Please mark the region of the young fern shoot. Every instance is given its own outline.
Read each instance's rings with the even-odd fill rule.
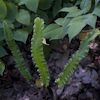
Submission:
[[[92,39],[93,40],[96,36],[100,35],[100,31],[97,29],[95,30],[91,31],[93,32],[88,33],[87,38],[86,36],[85,40],[82,40],[80,45],[79,50],[78,50],[73,54],[71,60],[70,58],[68,62],[64,67],[64,71],[59,74],[59,78],[54,81],[57,83],[58,83],[58,87],[61,87],[65,85],[63,84],[66,84],[69,78],[73,73],[77,67],[80,61],[87,56],[89,49],[89,47]]]
[[[31,40],[31,53],[33,60],[36,64],[35,68],[36,66],[38,68],[37,72],[38,70],[40,77],[42,81],[42,85],[45,85],[47,87],[49,85],[50,77],[47,64],[44,57],[43,50],[43,42],[42,44],[44,32],[43,30],[44,28],[44,23],[43,19],[37,18],[34,20],[34,32],[33,36]]]
[[[3,22],[4,31],[4,35],[7,43],[14,57],[15,62],[18,69],[24,78],[28,81],[29,81],[33,78],[32,77],[30,73],[26,67],[24,61],[24,60],[19,49],[17,45],[13,39],[13,36],[11,31],[9,27],[6,22]]]

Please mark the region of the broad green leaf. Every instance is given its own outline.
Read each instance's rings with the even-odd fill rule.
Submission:
[[[4,29],[0,28],[0,41],[4,40],[5,39],[3,30]]]
[[[79,9],[78,11],[74,12],[69,12],[67,15],[67,17],[76,17],[82,14]]]
[[[8,24],[10,28],[14,29],[14,25],[13,25],[11,20],[7,19],[5,19],[3,20],[0,21],[0,28],[3,28],[3,22],[6,21]]]
[[[22,41],[23,43],[27,43],[26,42],[28,36],[28,32],[22,29],[17,29],[17,30],[13,32],[13,39],[17,40],[18,41]]]
[[[76,22],[78,23],[74,23],[69,27],[68,34],[69,38],[69,42],[71,42],[72,38],[78,34],[84,27],[86,24],[81,22]]]
[[[79,5],[81,4],[81,0],[77,0],[75,4],[76,5],[74,6]]]
[[[70,18],[66,16],[64,19],[63,28],[63,32],[62,37],[63,37],[68,34],[69,25],[68,27],[68,25],[72,18]]]
[[[58,28],[53,31],[52,32],[50,40],[58,39],[62,39],[63,37],[62,38],[63,34],[63,29],[64,28],[60,27]]]
[[[7,12],[6,19],[8,19],[13,22],[15,21],[15,11],[13,7],[8,3],[6,3],[7,8]]]
[[[30,25],[24,28],[23,29],[27,32],[29,33],[27,34],[31,34],[31,33],[33,29],[33,24],[31,23]]]
[[[0,75],[4,76],[3,75],[3,73],[5,69],[5,66],[2,60],[0,58]]]
[[[100,0],[95,0],[95,7],[97,5]]]
[[[22,24],[16,21],[14,22],[15,28],[19,28]]]
[[[73,23],[82,22],[82,24],[85,18],[85,15],[81,15],[83,16],[78,16],[71,19],[70,23],[67,25],[69,26],[73,24]]]
[[[100,17],[100,2],[99,2],[96,7],[95,7],[93,12],[92,13]]]
[[[60,9],[61,9],[62,0],[56,0],[54,5],[53,8],[53,17],[55,17]]]
[[[71,7],[67,7],[63,8],[58,12],[71,12],[71,13],[75,12],[79,12],[80,10],[75,6]]]
[[[85,17],[84,23],[88,24],[89,25],[93,28],[95,28],[96,20],[97,20],[97,16],[96,16],[92,14],[87,14]]]
[[[28,0],[19,0],[21,1],[17,4],[20,6],[27,3]],[[33,1],[34,1],[35,0],[33,0]]]
[[[27,25],[31,24],[30,23],[30,14],[27,10],[21,9],[20,8],[19,12],[16,13],[16,20],[20,23]]]
[[[38,6],[39,2],[39,0],[27,0],[26,4],[25,4],[28,9],[36,13],[37,11]]]
[[[50,8],[53,2],[53,0],[40,0],[39,4],[39,8],[43,10],[46,10]]]
[[[74,4],[69,2],[67,3],[63,3],[63,7],[72,7],[73,5]]]
[[[5,49],[1,46],[0,47],[0,57],[2,57],[6,55],[8,55],[8,54]]]
[[[64,18],[59,18],[55,20],[55,23],[59,25],[63,26]]]
[[[0,0],[0,20],[5,18],[7,13],[7,8],[3,0]]]
[[[44,19],[44,21],[47,25],[48,23],[48,17],[46,13],[45,12],[41,10],[37,10],[37,14],[40,18]]]
[[[59,26],[56,24],[51,24],[47,26],[44,30],[44,38],[48,39],[51,38],[52,34],[54,34],[55,30],[59,29]]]
[[[0,41],[0,45],[3,46],[7,45],[5,44],[4,41]]]
[[[18,6],[13,3],[9,2],[9,4],[13,7],[15,14],[18,12]]]
[[[81,10],[82,8],[81,13],[84,14],[86,13],[90,10],[91,6],[91,2],[92,4],[91,0],[82,0],[80,6]]]

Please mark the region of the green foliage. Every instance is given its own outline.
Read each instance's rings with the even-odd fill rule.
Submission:
[[[7,12],[7,8],[4,2],[2,1],[4,0],[0,0],[0,20],[4,19],[6,16]]]
[[[26,67],[24,61],[24,60],[18,47],[13,39],[13,36],[11,31],[8,26],[6,22],[3,23],[4,27],[4,33],[6,41],[14,57],[16,64],[17,67],[20,72],[27,81],[29,81],[33,78],[32,77],[30,73]]]
[[[6,50],[2,47],[6,44],[2,41],[6,39],[8,45],[15,59],[16,64],[19,70],[24,77],[29,81],[33,78],[32,77],[26,66],[25,66],[23,57],[22,57],[19,49],[14,40],[21,41],[21,42],[26,43],[29,34],[32,32],[33,28],[33,23],[34,25],[34,33],[31,42],[31,52],[32,54],[33,60],[36,64],[41,79],[43,83],[46,87],[49,85],[50,78],[48,70],[48,67],[46,63],[45,58],[46,57],[48,57],[45,50],[43,52],[43,45],[42,43],[43,37],[47,39],[52,40],[61,39],[68,34],[69,38],[69,42],[87,25],[88,25],[94,29],[95,29],[96,21],[97,21],[97,17],[100,17],[100,0],[0,0],[0,57],[7,55],[7,54]],[[89,33],[86,39],[82,41],[79,50],[77,51],[76,52],[65,66],[64,68],[64,72],[60,73],[58,79],[56,79],[56,84],[57,82],[59,87],[63,86],[74,71],[78,65],[79,61],[86,56],[89,50],[90,41],[100,34],[99,30],[94,30],[93,32]],[[2,61],[0,60],[1,64],[2,62],[1,70],[0,74],[2,75],[4,70],[4,65]],[[44,21],[46,26],[44,30],[44,28]],[[40,17],[41,18],[36,18],[36,17]],[[3,31],[4,28],[4,33]]]
[[[19,23],[27,25],[31,24],[30,23],[30,14],[27,10],[21,9],[20,10],[20,11],[16,13],[16,19]],[[28,20],[27,21],[27,19],[28,19]]]
[[[44,58],[43,50],[43,46],[42,42],[43,40],[43,36],[44,32],[43,31],[44,25],[44,21],[42,19],[38,18],[36,18],[34,22],[34,32],[31,42],[31,52],[33,60],[36,64],[37,69],[38,68],[37,72],[38,70],[41,79],[43,83],[44,86],[45,84],[46,88],[49,84],[50,78],[48,70],[48,67]]]
[[[3,73],[5,69],[5,66],[2,60],[0,58],[0,75],[4,76],[3,75]]]
[[[74,37],[87,25],[92,26],[90,27],[95,28],[96,23],[97,19],[97,15],[98,16],[100,17],[100,2],[99,2],[100,0],[95,0],[95,2],[91,0],[75,0],[71,3],[74,5],[70,6],[68,5],[63,2],[68,2],[66,1],[61,2],[64,3],[64,9],[63,7],[60,11],[59,9],[59,13],[65,12],[65,14],[64,18],[61,17],[57,19],[54,22],[56,23],[55,27],[56,26],[58,25],[59,29],[58,34],[57,31],[55,32],[56,29],[53,30],[52,29],[53,26],[51,25],[55,25],[53,23],[48,25],[44,30],[44,37],[47,39],[53,40],[56,39],[61,39],[66,35],[68,34],[69,38],[69,41],[70,43],[73,38]],[[61,1],[59,0],[60,1],[56,3],[58,3]],[[61,5],[60,3],[58,6]],[[57,16],[56,12],[55,13]],[[51,31],[52,30],[52,33]]]
[[[59,74],[59,78],[54,81],[57,83],[58,83],[58,87],[62,87],[65,83],[66,84],[69,78],[73,73],[74,71],[77,67],[80,61],[87,56],[89,49],[89,48],[91,41],[92,40],[99,35],[100,35],[100,31],[99,30],[95,30],[89,33],[88,34],[86,38],[84,39],[86,40],[82,40],[80,45],[79,50],[78,50],[73,54],[71,60],[70,58],[68,62],[64,67],[64,71]]]
[[[0,45],[0,57],[2,57],[6,55],[8,55],[8,54],[4,48]]]

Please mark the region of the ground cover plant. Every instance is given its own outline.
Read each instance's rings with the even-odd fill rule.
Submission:
[[[14,57],[17,68],[25,79],[33,84],[32,79],[31,73],[30,73],[25,65],[24,60],[18,47],[15,41],[15,40],[23,42],[25,44],[28,37],[32,32],[33,30],[33,36],[31,40],[31,54],[33,61],[36,65],[37,70],[42,81],[41,86],[45,86],[49,95],[50,95],[51,99],[53,98],[48,91],[48,87],[50,82],[50,78],[48,66],[45,60],[44,52],[43,49],[45,49],[42,42],[44,38],[50,40],[48,41],[54,40],[61,39],[65,37],[68,33],[69,40],[69,44],[73,38],[87,25],[91,26],[93,29],[88,33],[86,38],[81,41],[79,49],[72,55],[72,59],[71,57],[68,62],[64,67],[64,71],[59,74],[59,78],[54,81],[59,85],[56,86],[60,87],[64,86],[67,82],[69,78],[73,73],[82,59],[86,57],[89,51],[89,47],[92,40],[96,38],[100,33],[98,29],[100,28],[97,28],[96,30],[95,26],[97,21],[97,16],[98,18],[100,17],[99,12],[100,4],[99,0],[53,0],[49,1],[41,0],[40,1],[36,0],[31,0],[27,1],[21,0],[16,1],[8,0],[10,1],[4,0],[0,0],[1,8],[2,9],[0,12],[2,12],[0,18],[1,25],[0,30],[0,56],[1,58],[2,59],[3,56],[8,55],[8,54],[3,47],[7,43]],[[2,76],[5,68],[4,62],[0,59],[0,73]],[[7,41],[5,43],[4,39],[5,40]],[[2,10],[4,11],[3,13]]]

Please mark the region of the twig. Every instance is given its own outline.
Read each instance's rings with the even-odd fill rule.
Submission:
[[[51,96],[47,87],[46,88],[47,92],[51,99],[52,100],[53,100],[52,96]]]

